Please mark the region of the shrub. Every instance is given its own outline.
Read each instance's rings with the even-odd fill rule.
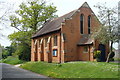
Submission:
[[[95,52],[94,50],[94,58],[99,62],[100,61],[100,57],[101,51],[100,50],[96,50]]]
[[[113,51],[110,55],[110,58],[112,58],[116,55],[115,54]]]
[[[111,52],[109,61],[114,61],[114,58],[112,58],[116,55],[115,54],[112,50],[112,54]]]

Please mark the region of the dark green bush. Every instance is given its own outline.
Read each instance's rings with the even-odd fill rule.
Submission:
[[[115,54],[113,51],[110,55],[110,58],[112,58],[116,55]]]
[[[112,58],[116,55],[115,54],[113,51],[110,55],[110,57],[109,61],[114,61],[114,58]]]

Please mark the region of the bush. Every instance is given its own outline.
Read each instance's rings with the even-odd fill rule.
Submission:
[[[109,61],[114,61],[114,58],[110,58]]]
[[[31,48],[27,45],[23,44],[25,45],[20,45],[19,47],[18,56],[20,57],[17,57],[21,60],[28,61],[30,61],[31,52]]]
[[[94,58],[99,62],[100,61],[100,57],[101,51],[97,50],[95,51],[94,52]]]
[[[115,54],[113,51],[110,55],[110,57],[109,61],[114,61],[114,58],[112,58],[116,55]]]
[[[19,60],[30,61],[31,53],[31,49],[29,45],[24,44],[20,44],[17,48],[18,48],[13,54],[13,56],[18,56]]]
[[[112,58],[116,55],[115,54],[113,51],[110,55],[110,58]]]

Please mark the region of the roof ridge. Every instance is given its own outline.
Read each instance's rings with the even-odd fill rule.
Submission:
[[[44,35],[48,33],[50,33],[54,31],[57,31],[62,28],[60,26],[63,21],[64,23],[64,19],[69,19],[74,16],[77,12],[79,12],[82,7],[85,7],[90,8],[93,13],[94,13],[90,7],[89,6],[87,2],[85,2],[81,5],[83,6],[81,6],[77,9],[71,11],[59,17],[57,17],[53,18],[48,21],[37,31],[35,35],[32,36],[32,38],[38,37]]]
[[[74,10],[73,10],[59,17],[63,17],[69,14],[70,13],[71,13],[76,10],[78,10],[76,9]]]

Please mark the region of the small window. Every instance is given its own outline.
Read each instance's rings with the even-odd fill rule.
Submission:
[[[57,49],[54,49],[53,52],[53,56],[57,56]]]
[[[54,36],[54,46],[57,46],[57,36]]]
[[[84,53],[87,53],[88,51],[88,46],[84,46]]]
[[[45,47],[47,47],[47,44],[48,38],[45,38]]]

